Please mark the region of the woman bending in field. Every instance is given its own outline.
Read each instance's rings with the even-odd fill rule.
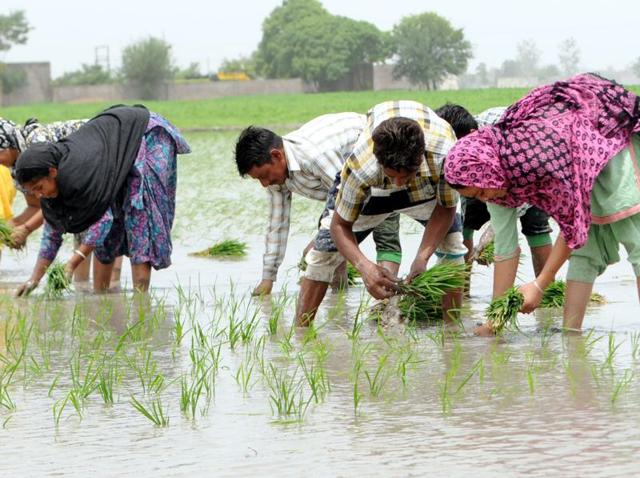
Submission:
[[[564,317],[564,327],[580,330],[594,281],[609,265],[618,261],[619,243],[625,246],[637,280],[638,293],[640,297],[640,138],[636,133],[640,133],[640,101],[638,97],[615,83],[591,74],[583,74],[566,81],[536,89],[508,109],[497,124],[479,130],[458,141],[449,153],[445,163],[445,177],[461,194],[508,207],[517,207],[527,202],[548,213],[559,224],[561,233],[544,268],[534,281],[521,287],[525,300],[522,311],[531,313],[540,303],[544,290],[554,279],[561,266],[569,259]]]
[[[76,233],[84,231],[82,242],[66,264],[65,270],[69,275],[89,253],[94,251],[98,261],[106,266],[94,279],[94,290],[100,291],[108,288],[114,259],[120,255],[128,255],[131,261],[134,288],[143,291],[148,290],[151,268],[160,269],[169,267],[172,248],[170,233],[174,217],[177,172],[176,156],[190,151],[188,144],[174,126],[162,117],[140,106],[134,107],[118,106],[105,110],[77,131],[58,143],[33,145],[19,156],[15,170],[15,177],[22,187],[40,199],[45,221],[45,228],[38,259],[30,279],[18,288],[17,295],[26,295],[35,288],[54,259],[62,242],[62,235],[67,232]]]

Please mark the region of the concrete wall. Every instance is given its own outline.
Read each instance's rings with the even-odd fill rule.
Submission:
[[[25,85],[9,93],[2,94],[2,106],[7,106],[32,103],[48,102],[52,101],[53,94],[52,94],[50,62],[36,62],[32,63],[9,63],[3,64],[8,71],[17,70],[25,71],[26,77]]]
[[[163,86],[159,94],[159,100],[197,100],[210,99],[228,96],[253,95],[257,94],[302,93],[308,91],[304,82],[299,79],[279,79],[275,80],[223,81],[213,82],[191,83],[169,83]],[[108,85],[60,86],[53,87],[53,102],[83,102],[114,101],[140,99],[137,88],[132,85],[112,84]]]
[[[303,93],[308,91],[304,82],[300,79],[273,79],[269,80],[227,81],[222,81],[202,83],[168,83],[167,100],[190,100],[209,99],[228,96],[234,96],[264,94],[276,94]]]

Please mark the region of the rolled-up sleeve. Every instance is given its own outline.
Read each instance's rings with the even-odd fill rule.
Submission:
[[[290,212],[292,195],[290,190],[284,186],[267,188],[269,200],[269,222],[265,242],[265,252],[263,258],[263,279],[276,281],[277,272],[283,261],[286,250],[290,225]]]

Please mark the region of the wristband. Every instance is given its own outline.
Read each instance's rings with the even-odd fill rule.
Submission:
[[[87,259],[87,257],[83,252],[78,249],[74,250],[74,253],[77,254],[83,258],[83,259]]]

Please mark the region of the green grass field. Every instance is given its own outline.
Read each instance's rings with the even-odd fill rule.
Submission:
[[[184,129],[213,128],[239,129],[251,124],[285,128],[303,123],[321,114],[348,111],[364,112],[373,105],[387,100],[408,99],[419,101],[435,109],[446,102],[459,103],[474,113],[478,113],[487,108],[495,106],[509,105],[523,96],[529,90],[524,88],[505,89],[458,90],[440,91],[374,91],[307,94],[243,96],[194,101],[149,101],[145,103],[150,109],[166,116],[179,127]],[[30,117],[37,117],[40,121],[45,122],[77,118],[90,117],[109,105],[105,103],[74,104],[60,103],[38,104],[2,108],[0,116],[20,122]],[[635,86],[630,88],[640,94],[640,86]]]

